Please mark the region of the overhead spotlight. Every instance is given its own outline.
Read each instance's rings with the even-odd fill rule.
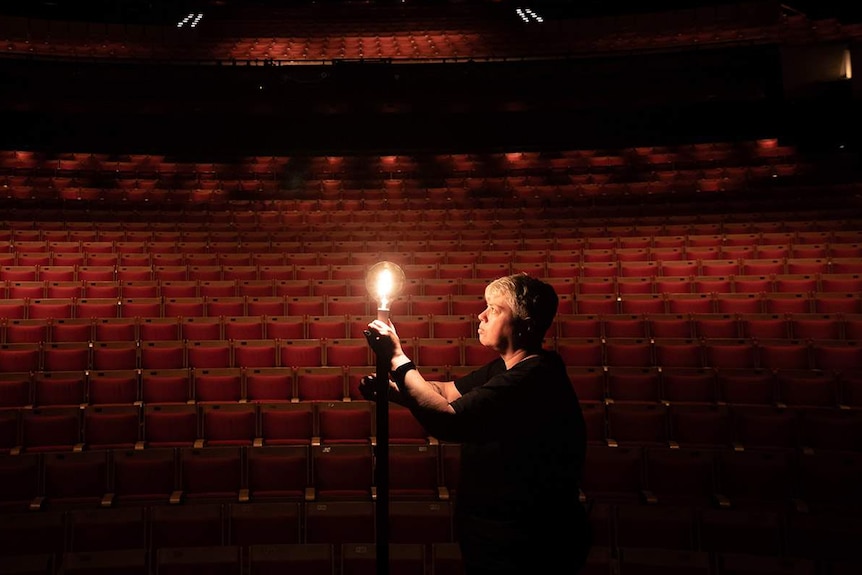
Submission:
[[[525,23],[540,23],[544,22],[544,18],[530,8],[516,8],[516,13],[521,20]]]
[[[177,28],[181,28],[185,26],[192,28],[196,27],[203,17],[203,13],[193,14],[195,13],[190,13],[187,15],[177,23]]]

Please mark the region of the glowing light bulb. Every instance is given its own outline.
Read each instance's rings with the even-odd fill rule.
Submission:
[[[369,268],[366,278],[366,288],[369,294],[378,304],[378,318],[384,321],[388,320],[391,303],[397,298],[403,288],[405,277],[403,270],[396,264],[388,261],[381,261]]]

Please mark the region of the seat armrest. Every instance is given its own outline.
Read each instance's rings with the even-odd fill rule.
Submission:
[[[113,505],[114,497],[114,492],[105,493],[100,502],[101,507],[110,507]]]

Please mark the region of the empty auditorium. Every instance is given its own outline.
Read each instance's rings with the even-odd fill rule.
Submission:
[[[454,381],[498,357],[476,338],[488,283],[523,271],[554,286],[560,306],[543,344],[563,357],[586,420],[587,452],[579,498],[588,510],[594,541],[582,575],[859,575],[862,565],[862,80],[862,11],[851,2],[748,0],[361,0],[26,0],[0,3],[0,571],[9,575],[463,575],[455,522],[461,445],[429,435],[407,407],[367,400],[359,384],[379,367],[364,333],[379,310],[367,287],[369,269],[379,262],[394,262],[405,275],[390,312],[405,351],[428,380]]]

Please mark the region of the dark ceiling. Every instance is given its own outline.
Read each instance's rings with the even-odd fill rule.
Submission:
[[[0,2],[0,13],[54,19],[143,23],[176,22],[178,17],[189,12],[204,12],[209,17],[241,18],[245,14],[256,14],[310,6],[335,5],[357,13],[390,5],[402,8],[413,6],[433,10],[439,8],[441,15],[450,9],[460,9],[469,6],[497,7],[501,9],[527,6],[541,8],[544,13],[558,17],[575,18],[668,11],[738,4],[769,3],[783,6],[785,11],[802,13],[813,19],[836,18],[844,22],[862,22],[862,3],[851,0],[792,0],[782,3],[775,0],[753,0],[746,2],[722,0],[530,0],[424,0],[342,0],[21,0]]]

